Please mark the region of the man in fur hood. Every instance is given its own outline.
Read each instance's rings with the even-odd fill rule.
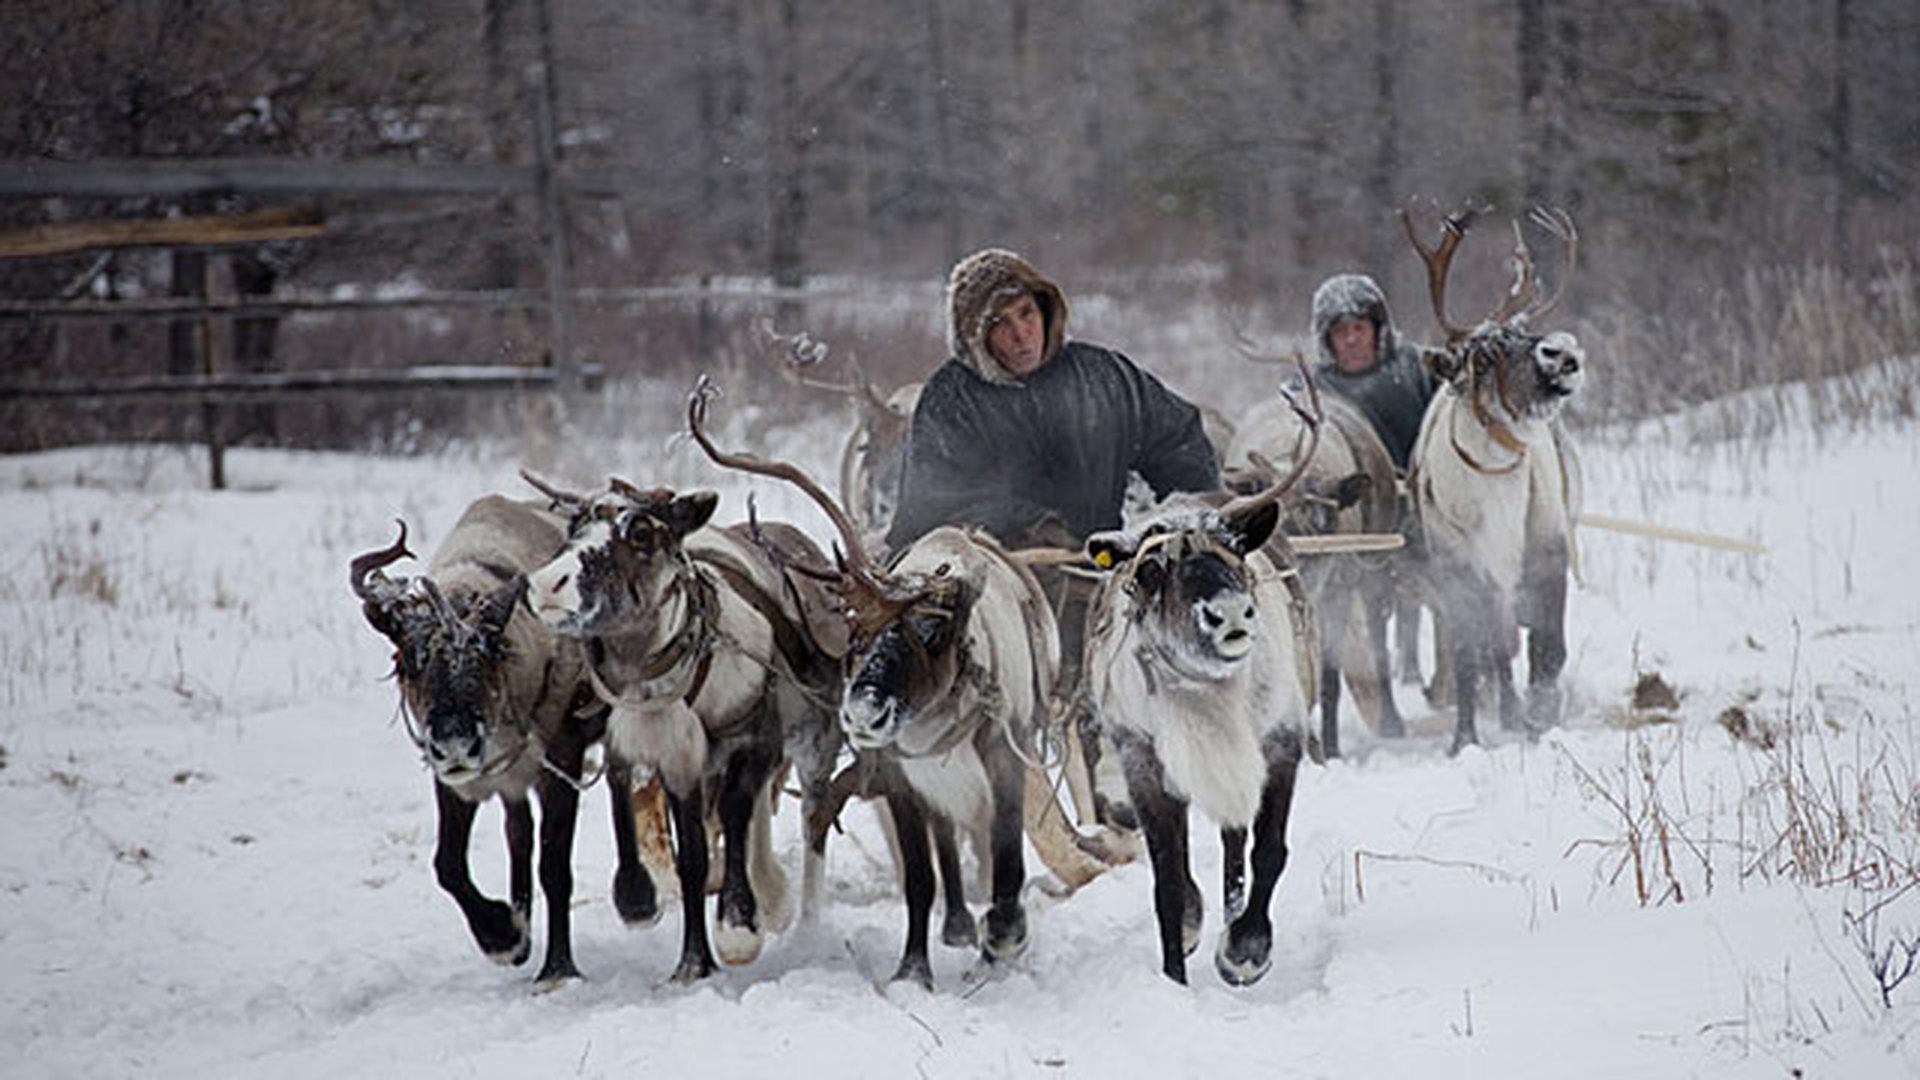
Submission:
[[[1437,387],[1417,348],[1398,339],[1383,291],[1368,275],[1342,273],[1328,278],[1316,289],[1312,302],[1312,330],[1319,356],[1312,375],[1322,388],[1339,392],[1357,404],[1368,417],[1400,472],[1404,473],[1428,402]]]
[[[1214,490],[1220,486],[1218,464],[1197,409],[1117,351],[1067,338],[1068,306],[1061,289],[1012,252],[990,248],[964,258],[953,268],[948,288],[950,357],[928,382],[914,411],[896,514],[886,541],[896,551],[941,524],[970,524],[984,527],[1012,547],[1043,543],[1077,546],[1093,531],[1117,527],[1130,471],[1140,474],[1159,497],[1173,490]]]

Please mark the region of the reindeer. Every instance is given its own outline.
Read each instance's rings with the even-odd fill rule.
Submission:
[[[1446,384],[1429,405],[1410,460],[1414,504],[1425,535],[1428,563],[1424,576],[1452,656],[1457,722],[1451,752],[1478,741],[1475,713],[1479,678],[1488,675],[1497,687],[1502,727],[1537,731],[1558,721],[1562,701],[1557,681],[1566,656],[1564,611],[1578,495],[1578,472],[1573,445],[1557,416],[1584,379],[1585,352],[1575,337],[1567,332],[1535,333],[1528,327],[1557,306],[1573,270],[1578,237],[1566,213],[1536,208],[1529,220],[1563,242],[1566,265],[1554,293],[1543,301],[1521,224],[1515,221],[1514,281],[1505,300],[1472,329],[1455,325],[1445,314],[1445,294],[1452,258],[1478,210],[1466,208],[1446,218],[1436,245],[1423,244],[1406,209],[1399,214],[1409,239],[1426,265],[1433,310],[1448,339],[1434,372]],[[1521,627],[1527,628],[1529,696],[1523,721],[1510,667]]]
[[[588,689],[579,646],[552,634],[521,605],[529,572],[558,551],[565,536],[562,524],[539,508],[489,495],[467,508],[420,578],[389,579],[383,568],[410,556],[404,521],[394,545],[352,559],[349,580],[369,623],[392,642],[406,728],[433,772],[438,822],[434,867],[440,884],[458,904],[481,951],[501,963],[522,964],[529,957],[534,827],[527,792],[537,791],[541,807],[539,876],[548,907],[547,953],[536,980],[544,985],[579,976],[570,943],[571,852],[586,751],[603,736],[607,712]],[[618,914],[630,925],[650,924],[659,911],[653,882],[637,856],[635,820],[623,797],[631,782],[627,764],[610,754],[605,768],[614,799],[617,866],[613,890]],[[505,805],[511,903],[488,898],[472,883],[468,847],[477,806],[495,796]]]
[[[1396,600],[1395,575],[1388,573],[1391,553],[1349,553],[1307,560],[1301,572],[1319,618],[1321,747],[1325,757],[1339,757],[1340,684],[1344,673],[1362,710],[1385,737],[1401,737],[1406,725],[1394,698],[1385,624]],[[1396,481],[1392,458],[1364,414],[1346,397],[1321,390],[1322,434],[1304,471],[1282,500],[1282,533],[1289,537],[1391,533],[1397,525]],[[1261,404],[1248,414],[1223,457],[1227,488],[1249,495],[1272,484],[1279,476],[1272,462],[1298,450],[1308,434],[1308,420],[1284,394]]]
[[[768,828],[777,774],[789,759],[796,767],[808,812],[826,791],[838,745],[830,711],[838,679],[825,647],[813,636],[779,559],[821,560],[805,536],[790,527],[758,522],[721,529],[706,528],[718,502],[715,492],[643,491],[618,478],[593,496],[569,492],[522,473],[570,517],[566,547],[529,579],[528,604],[551,629],[584,642],[587,679],[609,708],[608,745],[622,757],[654,771],[664,786],[673,824],[683,917],[682,951],[672,979],[686,984],[715,971],[714,952],[728,965],[748,964],[760,953],[764,929],[779,929],[788,918],[784,878],[772,857]],[[709,804],[718,811],[724,862],[711,947],[703,908],[710,865],[706,824]],[[801,904],[808,915],[817,911],[824,884],[824,833],[808,837]]]
[[[1277,530],[1282,496],[1301,478],[1314,454],[1321,419],[1317,406],[1308,421],[1309,442],[1289,473],[1263,491],[1219,506],[1200,496],[1176,493],[1124,529],[1089,536],[1085,554],[1106,575],[1093,601],[1085,652],[1089,691],[1106,733],[1118,748],[1131,799],[1148,843],[1164,974],[1185,985],[1187,955],[1198,944],[1204,907],[1188,861],[1188,808],[1193,804],[1220,826],[1224,853],[1224,906],[1228,923],[1216,949],[1215,968],[1230,985],[1251,985],[1269,970],[1272,941],[1269,901],[1288,858],[1285,838],[1313,673],[1311,606]],[[1249,828],[1254,838],[1252,889],[1245,890],[1243,854]]]
[[[1029,940],[1021,892],[1025,876],[1022,832],[1027,763],[1035,758],[1060,656],[1054,618],[1035,577],[983,532],[947,527],[932,531],[901,552],[885,571],[870,561],[856,522],[797,466],[718,450],[703,428],[712,385],[704,378],[689,399],[688,428],[708,456],[721,466],[789,481],[807,494],[830,518],[845,548],[830,582],[848,619],[852,644],[838,720],[849,742],[863,758],[875,758],[894,780],[885,792],[901,861],[908,908],[908,936],[895,978],[933,988],[927,931],[935,883],[928,845],[930,815],[989,838],[992,899],[979,940],[983,960],[998,964],[1020,955]]]

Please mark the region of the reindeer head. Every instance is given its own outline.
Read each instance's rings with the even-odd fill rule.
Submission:
[[[1324,409],[1303,360],[1298,362],[1299,378],[1308,396],[1304,406],[1290,391],[1281,391],[1302,424],[1291,471],[1274,476],[1263,489],[1216,507],[1202,497],[1176,492],[1122,530],[1093,534],[1085,544],[1088,561],[1110,574],[1102,600],[1103,617],[1133,625],[1158,656],[1189,678],[1211,681],[1229,679],[1257,646],[1261,618],[1248,556],[1272,539],[1288,497],[1307,472],[1319,446]],[[1255,467],[1273,469],[1262,458]]]
[[[1144,520],[1123,530],[1096,533],[1088,539],[1085,551],[1094,565],[1115,574],[1109,586],[1117,590],[1120,617],[1131,621],[1162,658],[1187,677],[1213,681],[1227,679],[1254,650],[1261,620],[1246,556],[1264,545],[1278,524],[1280,505],[1272,500],[1249,512],[1228,513],[1178,493],[1161,502]]]
[[[618,478],[611,478],[607,489],[590,496],[560,490],[523,470],[522,477],[552,500],[556,511],[569,516],[568,541],[556,557],[530,577],[527,602],[541,620],[557,632],[573,636],[646,635],[682,610],[675,598],[692,600],[685,592],[694,586],[683,539],[710,519],[719,500],[716,492],[700,491],[679,495],[666,489],[642,490]]]
[[[506,627],[526,590],[527,578],[519,574],[490,594],[468,595],[461,604],[451,603],[429,577],[392,580],[382,568],[412,554],[405,549],[406,527],[402,521],[399,540],[389,548],[360,555],[351,562],[350,581],[370,624],[395,644],[395,665],[411,732],[439,780],[457,786],[486,776],[500,763],[516,759],[527,737],[520,721],[507,713],[505,679],[511,652]]]
[[[793,568],[828,580],[850,629],[850,678],[842,701],[841,725],[851,743],[866,750],[896,745],[909,754],[925,753],[944,742],[950,732],[937,705],[946,699],[964,666],[968,622],[978,591],[978,579],[961,551],[945,561],[937,557],[921,569],[882,570],[870,559],[850,516],[809,476],[794,465],[718,450],[704,429],[706,409],[717,391],[704,376],[689,399],[688,426],[695,440],[715,462],[725,467],[784,480],[797,486],[825,511],[841,538],[834,571]]]
[[[1447,337],[1446,351],[1429,359],[1437,375],[1474,402],[1474,408],[1484,416],[1516,422],[1550,419],[1584,381],[1585,354],[1578,340],[1569,332],[1535,333],[1529,325],[1554,310],[1572,275],[1578,238],[1571,219],[1564,211],[1535,208],[1527,220],[1562,241],[1566,252],[1565,267],[1553,294],[1541,301],[1535,268],[1520,222],[1515,221],[1514,281],[1504,301],[1472,329],[1453,325],[1445,314],[1445,295],[1448,272],[1455,250],[1479,211],[1469,206],[1444,219],[1440,241],[1430,248],[1419,240],[1409,212],[1399,212],[1409,239],[1426,264],[1434,312]]]

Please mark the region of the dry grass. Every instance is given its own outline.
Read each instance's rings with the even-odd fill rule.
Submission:
[[[1563,746],[1556,747],[1583,790],[1614,827],[1605,835],[1575,840],[1566,853],[1597,851],[1596,875],[1611,888],[1628,881],[1640,906],[1655,906],[1704,897],[1726,882],[1791,882],[1810,889],[1846,889],[1845,928],[1888,1006],[1894,989],[1920,966],[1920,925],[1913,924],[1911,903],[1896,910],[1896,902],[1920,896],[1920,769],[1908,724],[1884,724],[1869,714],[1844,724],[1817,700],[1798,700],[1790,684],[1784,705],[1769,711],[1751,699],[1721,710],[1714,725],[1735,743],[1732,769],[1689,769],[1688,749],[1717,736],[1707,727],[1636,726],[1626,730],[1618,763],[1585,763]]]

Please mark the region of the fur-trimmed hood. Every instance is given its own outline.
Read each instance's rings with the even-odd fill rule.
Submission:
[[[1024,291],[1033,293],[1046,324],[1046,343],[1043,364],[1053,360],[1065,340],[1068,306],[1060,289],[1020,256],[1002,249],[985,249],[964,258],[953,267],[948,284],[949,319],[948,340],[952,355],[986,382],[1014,386],[1023,381],[1009,374],[991,355],[987,342],[990,317],[1002,303]]]
[[[1373,323],[1375,330],[1375,362],[1380,365],[1392,356],[1397,336],[1384,292],[1371,277],[1362,274],[1344,273],[1327,278],[1315,291],[1312,302],[1312,331],[1319,359],[1331,364],[1335,358],[1329,340],[1329,332],[1341,319],[1349,316],[1366,318]]]

